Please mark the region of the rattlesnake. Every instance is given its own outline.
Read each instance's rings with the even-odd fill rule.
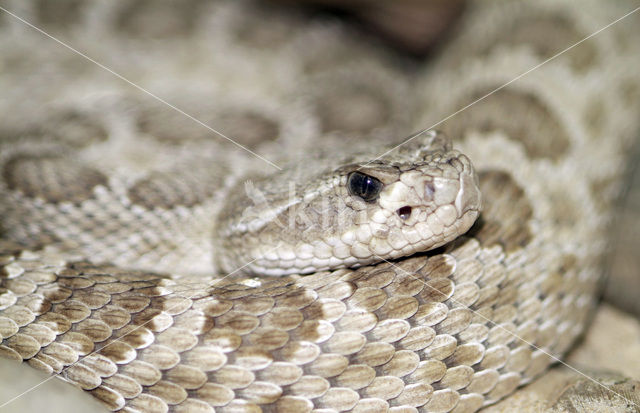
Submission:
[[[194,1],[193,12],[171,20],[171,5],[151,8],[119,1],[72,8],[61,19],[96,58],[123,70],[185,111],[225,132],[254,153],[284,167],[283,147],[305,160],[298,169],[287,167],[266,180],[260,177],[273,167],[175,112],[131,92],[99,70],[74,77],[87,63],[39,46],[30,49],[29,63],[52,61],[60,67],[57,82],[51,82],[46,64],[25,79],[17,62],[9,63],[3,81],[12,85],[1,104],[4,114],[0,160],[2,175],[2,275],[0,287],[0,353],[66,379],[91,393],[111,410],[140,411],[475,411],[508,395],[543,372],[556,357],[561,357],[583,331],[596,297],[611,203],[619,191],[625,155],[637,131],[638,61],[633,25],[624,21],[504,87],[511,80],[631,10],[630,5],[547,1],[496,5],[470,4],[458,33],[441,57],[425,66],[401,65],[336,22],[314,21],[287,11],[278,13],[252,2],[223,2],[207,5]],[[398,179],[398,156],[443,157],[450,145],[435,132],[426,132],[393,150],[403,132],[436,124],[476,166],[484,206],[481,216],[468,233],[435,250],[406,258],[383,255],[391,243],[362,255],[374,258],[357,268],[327,269],[353,260],[333,261],[338,245],[325,244],[317,262],[301,261],[294,271],[314,274],[256,278],[254,273],[278,275],[283,267],[250,254],[218,254],[222,251],[256,250],[279,237],[285,241],[262,251],[278,261],[296,261],[299,251],[282,247],[320,234],[293,219],[298,228],[271,226],[263,238],[238,238],[237,232],[260,230],[264,215],[290,224],[286,201],[307,199],[298,187],[289,192],[289,181],[324,192],[331,182],[343,190],[338,197],[365,207],[381,198],[348,189],[350,176],[374,178],[387,188]],[[464,214],[459,194],[466,194],[473,214],[431,246],[437,247],[470,228],[479,204],[470,173],[442,203]],[[30,44],[43,41],[17,22],[4,19],[2,47],[9,57],[23,55]],[[402,203],[390,202],[385,217],[399,223],[437,214],[408,202],[406,192]],[[406,187],[435,197],[442,190],[413,175]],[[335,204],[317,204],[305,214],[334,218]],[[465,156],[457,163],[444,156],[442,171],[469,171]],[[33,9],[31,16],[55,32],[66,33]],[[487,97],[439,125],[442,119],[489,93]],[[372,234],[384,240],[394,231],[377,229]],[[429,241],[446,231],[427,227]],[[164,32],[171,33],[162,45],[151,40]],[[422,143],[444,151],[419,153]],[[327,171],[338,178],[317,179],[317,171]],[[232,277],[211,276],[215,267]],[[209,60],[212,51],[225,56]],[[153,23],[143,20],[153,10]],[[39,103],[55,100],[43,110]],[[347,154],[368,153],[364,159]],[[451,222],[447,211],[440,220]]]

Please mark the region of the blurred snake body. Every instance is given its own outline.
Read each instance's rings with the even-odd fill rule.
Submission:
[[[183,40],[195,48],[188,58],[177,53],[175,67],[165,59],[174,39],[162,45],[145,38],[145,23],[125,1],[97,7],[126,30],[138,30],[125,39],[109,35],[112,24],[78,20],[77,26],[99,57],[117,46],[134,56],[146,49],[133,75],[161,86],[199,120],[241,126],[226,133],[252,151],[274,161],[280,170],[198,127],[170,109],[133,95],[121,83],[78,85],[70,74],[57,85],[33,76],[0,103],[5,111],[19,105],[18,115],[4,119],[0,145],[0,355],[59,376],[97,397],[109,410],[133,412],[472,412],[503,398],[545,371],[582,333],[596,301],[612,204],[621,188],[625,156],[637,132],[639,96],[637,26],[624,21],[517,80],[509,81],[631,10],[628,3],[536,1],[489,5],[471,1],[457,34],[440,57],[408,75],[336,23],[304,23],[305,17],[272,11],[249,2],[219,2],[202,9],[199,22]],[[43,113],[10,96],[24,96],[28,91],[41,99],[59,97]],[[407,131],[435,123],[445,133],[426,131],[402,142]],[[206,59],[208,47],[227,51],[227,59]],[[481,100],[439,125],[440,120],[482,96]],[[259,49],[265,36],[273,45],[268,55]],[[181,71],[180,87],[164,84]],[[254,26],[268,16],[270,27]],[[11,52],[11,36],[1,44]],[[23,32],[21,42],[36,41]]]

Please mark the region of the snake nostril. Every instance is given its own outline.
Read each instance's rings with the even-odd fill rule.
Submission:
[[[430,181],[425,183],[425,187],[424,198],[426,201],[430,202],[433,200],[435,191],[435,186],[433,182]]]
[[[397,213],[401,219],[405,220],[409,218],[411,214],[412,210],[413,209],[409,206],[403,206],[397,210]]]

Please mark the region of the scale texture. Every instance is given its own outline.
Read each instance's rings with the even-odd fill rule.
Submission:
[[[481,217],[468,232],[442,248],[414,256],[362,267],[279,277],[214,276],[216,217],[225,213],[228,191],[259,179],[271,166],[64,49],[4,14],[0,20],[3,57],[0,145],[0,206],[2,237],[0,244],[0,355],[59,376],[90,393],[112,411],[141,412],[473,412],[507,396],[545,371],[583,332],[598,295],[612,203],[620,191],[627,153],[637,135],[640,92],[637,15],[627,18],[438,125],[476,167],[483,203]],[[327,152],[340,159],[355,147],[376,152],[410,133],[435,124],[634,9],[635,2],[551,1],[501,3],[469,2],[456,33],[436,59],[424,63],[404,62],[340,23],[246,1],[208,3],[193,0],[182,4],[113,1],[82,4],[66,1],[59,11],[8,2],[30,20],[245,146],[280,165],[301,156],[310,170],[322,167]],[[77,219],[79,211],[96,218],[97,226]],[[48,230],[52,220],[63,233]]]

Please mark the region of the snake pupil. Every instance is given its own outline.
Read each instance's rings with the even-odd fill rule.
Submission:
[[[364,201],[369,202],[374,201],[378,196],[382,189],[383,185],[381,181],[371,176],[358,172],[352,172],[347,179],[347,186],[350,194],[362,198]]]

